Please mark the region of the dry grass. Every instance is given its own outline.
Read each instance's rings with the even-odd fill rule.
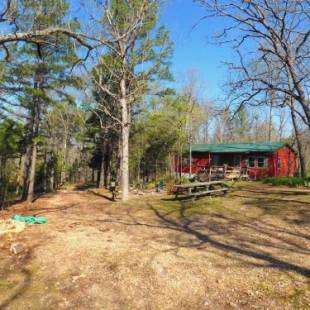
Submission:
[[[196,201],[174,201],[165,196],[153,195],[134,198],[127,204],[109,202],[106,192],[88,191],[80,192],[66,191],[40,198],[31,206],[16,205],[11,212],[42,215],[48,217],[48,224],[39,226],[29,226],[13,240],[5,239],[0,241],[0,308],[19,309],[214,309],[310,309],[309,279],[310,275],[310,239],[309,218],[310,192],[271,187],[257,183],[238,187],[226,197],[209,197]],[[12,256],[8,248],[11,241],[24,243],[28,250],[17,256]]]
[[[21,232],[25,229],[25,223],[19,222],[14,221],[9,219],[5,220],[0,219],[0,237],[2,237],[5,235],[12,235],[17,234]]]

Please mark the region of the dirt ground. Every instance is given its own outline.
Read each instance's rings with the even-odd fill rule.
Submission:
[[[29,225],[20,233],[0,236],[0,309],[241,309],[310,309],[310,191],[266,186],[259,183],[252,183],[235,189],[225,197],[208,197],[195,201],[175,201],[164,195],[137,196],[126,204],[109,201],[107,193],[94,190],[72,191],[62,191],[39,198],[31,205],[20,204],[0,213],[1,218],[8,218],[14,213],[45,216],[49,222],[44,225]],[[10,247],[13,242],[21,243],[26,249],[19,254],[11,254]]]

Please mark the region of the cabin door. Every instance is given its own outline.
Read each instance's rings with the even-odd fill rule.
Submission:
[[[220,164],[220,156],[218,155],[214,155],[212,156],[211,165],[214,166],[220,166],[221,162]]]
[[[234,158],[234,167],[240,167],[241,165],[241,156],[239,155],[235,155]]]

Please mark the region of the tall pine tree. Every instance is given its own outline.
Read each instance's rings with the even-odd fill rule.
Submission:
[[[23,44],[12,48],[11,53],[13,59],[8,66],[2,79],[2,85],[7,91],[6,102],[2,101],[2,109],[11,114],[24,119],[27,128],[24,167],[24,175],[23,198],[30,201],[34,198],[35,184],[35,178],[38,149],[38,144],[41,139],[40,134],[42,121],[49,108],[58,101],[69,101],[73,99],[66,92],[66,86],[76,86],[78,79],[72,76],[71,69],[77,58],[73,44],[64,35],[58,35],[54,36],[42,37],[42,40],[33,44]],[[28,23],[32,22],[32,30],[37,31],[53,26],[61,26],[68,22],[65,20],[69,5],[63,0],[44,0],[40,1],[30,0],[24,3],[24,14],[20,17],[19,24],[29,29]],[[76,22],[72,22],[72,29],[79,27]]]

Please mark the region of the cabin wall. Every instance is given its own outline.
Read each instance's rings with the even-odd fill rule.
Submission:
[[[293,176],[296,174],[297,170],[297,157],[295,153],[288,147],[284,147],[275,152],[274,155],[274,171],[275,171],[274,175],[283,177],[286,176]]]
[[[257,167],[253,168],[248,167],[248,173],[252,179],[259,179],[265,177],[278,177],[295,176],[297,169],[297,159],[296,155],[294,151],[288,147],[284,147],[271,154],[258,153],[244,156],[245,160],[243,162],[243,166],[246,167],[248,158],[253,156],[256,157],[264,156],[268,159],[268,163],[266,168],[261,168]]]
[[[209,155],[207,154],[201,153],[197,153],[192,155],[192,173],[195,174],[199,173],[200,171],[209,166]],[[181,160],[180,158],[176,158],[175,163],[176,161],[175,167],[175,171],[177,172],[181,172],[185,174],[188,174],[190,170],[189,160],[188,158],[184,158]]]
[[[204,169],[205,168],[209,166],[209,154],[195,154],[192,160],[192,168],[194,167],[194,172],[193,169],[192,169],[193,173],[197,173]],[[189,170],[189,165],[188,167],[188,172]],[[210,157],[211,159],[211,156]]]
[[[240,158],[240,168],[246,168],[251,179],[255,180],[266,177],[279,176],[293,176],[296,174],[297,166],[297,162],[296,154],[288,147],[284,147],[273,153],[262,153],[262,152],[243,154],[219,154],[199,153],[192,153],[192,173],[196,174],[204,169],[209,167],[209,159],[211,159],[211,165],[218,165],[218,159],[220,158],[222,162],[230,165],[237,162],[236,157]],[[176,161],[176,172],[181,172],[188,175],[190,170],[188,158],[184,158],[181,164],[180,160]],[[257,158],[261,157],[266,158],[266,167],[258,167]],[[255,167],[249,167],[249,158],[255,158]]]
[[[249,176],[252,180],[256,180],[272,176],[274,175],[273,160],[273,154],[267,153],[253,153],[249,154],[244,154],[242,155],[241,168],[247,168],[247,171]],[[258,158],[265,158],[266,163],[265,161],[266,166],[264,167],[258,167]],[[250,167],[249,164],[249,159],[254,158],[255,163],[255,167]]]

